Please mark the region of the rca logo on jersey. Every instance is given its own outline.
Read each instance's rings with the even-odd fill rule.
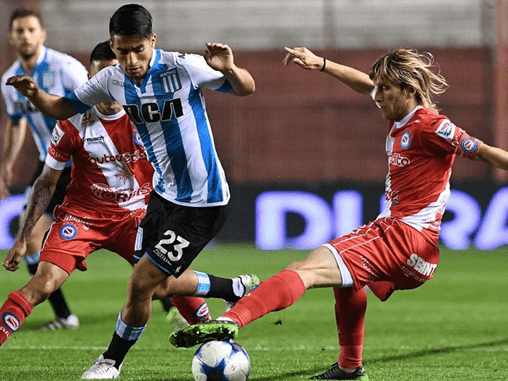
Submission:
[[[64,239],[73,239],[78,233],[78,228],[72,224],[66,224],[60,228],[60,237],[62,237]]]
[[[393,153],[393,154],[389,156],[389,164],[391,165],[395,165],[401,167],[411,164],[409,158],[401,156],[399,153]]]
[[[411,267],[416,271],[422,275],[428,277],[432,277],[437,267],[437,264],[427,262],[416,254],[411,254],[411,255],[407,260],[407,265]]]
[[[165,101],[161,109],[158,103],[152,102],[141,104],[140,106],[133,104],[123,106],[128,116],[134,124],[141,124],[168,121],[175,117],[178,118],[184,115],[183,110],[182,103],[180,98],[170,99]]]
[[[53,131],[51,139],[52,143],[56,146],[57,146],[64,135],[65,134],[57,124],[54,128]]]
[[[181,89],[182,87],[177,70],[176,68],[169,71],[162,73],[159,74],[159,79],[161,83],[165,93],[171,93],[171,94]]]
[[[456,126],[448,120],[444,120],[440,125],[435,132],[436,132],[436,134],[442,137],[447,140],[451,141],[454,139]]]
[[[10,332],[14,332],[20,327],[20,323],[19,320],[16,316],[11,313],[7,312],[5,312],[2,316],[2,320],[5,325],[12,331]]]

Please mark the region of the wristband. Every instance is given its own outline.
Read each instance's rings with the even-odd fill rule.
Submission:
[[[320,71],[324,71],[326,66],[326,58],[323,57],[323,61],[324,60],[322,68],[321,67]]]

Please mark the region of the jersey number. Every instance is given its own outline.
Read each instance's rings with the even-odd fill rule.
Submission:
[[[154,247],[165,255],[172,261],[178,261],[183,255],[183,249],[189,246],[190,242],[179,236],[177,236],[175,232],[171,230],[167,230],[164,234],[164,236],[169,236],[169,238],[160,240],[158,244]],[[174,250],[168,250],[162,246],[167,244],[172,246]],[[176,240],[179,243],[173,244]]]
[[[171,120],[174,116],[179,117],[183,116],[183,110],[182,103],[180,98],[174,98],[176,99],[166,100],[161,110],[158,103],[153,102],[141,104],[141,106],[133,105],[124,105],[125,110],[133,123],[138,124]]]

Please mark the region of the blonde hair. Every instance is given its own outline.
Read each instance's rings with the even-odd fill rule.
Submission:
[[[434,57],[429,53],[419,54],[415,49],[397,49],[392,52],[386,54],[378,59],[372,66],[369,73],[369,78],[375,82],[387,80],[397,84],[401,89],[408,88],[413,88],[416,92],[416,97],[419,103],[424,107],[429,108],[437,112],[437,107],[433,100],[433,96],[441,94],[446,91],[448,85],[446,80],[441,74],[432,72],[431,68],[437,66],[434,62]]]

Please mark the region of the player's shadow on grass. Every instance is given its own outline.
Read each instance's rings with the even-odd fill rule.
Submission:
[[[443,354],[456,352],[464,350],[468,350],[501,345],[508,344],[508,338],[500,340],[468,345],[443,347],[417,351],[399,355],[395,355],[383,357],[376,359],[372,359],[365,361],[365,365],[368,366],[373,364],[390,362],[391,361],[406,360],[437,354]],[[324,372],[329,369],[325,366],[321,365],[310,369],[292,372],[288,372],[277,375],[277,380],[283,380],[287,377],[292,377],[304,375],[310,377]],[[250,377],[249,380],[254,381],[273,381],[274,377],[270,376],[271,377]]]

